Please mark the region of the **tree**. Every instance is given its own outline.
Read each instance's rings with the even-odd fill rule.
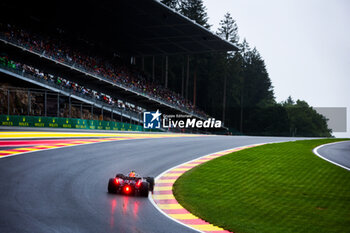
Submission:
[[[229,73],[229,69],[233,67],[236,67],[236,59],[229,59],[232,54],[233,53],[226,53],[226,52],[221,54],[218,58],[223,64],[222,74],[223,78],[223,86],[222,91],[223,89],[222,111],[222,119],[225,124],[226,118],[227,106],[226,101],[227,103],[227,86],[229,86],[233,89],[231,80],[233,80],[231,77],[236,75],[237,74],[235,73],[240,71],[237,69],[232,72]],[[229,12],[224,15],[224,19],[220,21],[220,28],[218,28],[217,35],[218,35],[224,39],[231,42],[238,43],[239,38],[238,33],[238,28],[236,23],[231,16]],[[229,75],[232,76],[228,78]],[[229,83],[228,81],[229,78]]]
[[[251,47],[245,38],[239,43],[238,25],[230,13],[226,13],[220,22],[220,26],[215,33],[222,38],[238,45],[239,51],[234,53],[224,52],[209,54],[191,55],[190,76],[194,78],[189,83],[189,100],[196,99],[196,105],[201,108],[212,117],[219,119],[225,118],[225,125],[234,131],[240,130],[243,134],[262,135],[305,136],[330,136],[330,131],[327,127],[326,119],[314,110],[304,101],[294,101],[290,96],[285,102],[276,103],[272,84],[264,60],[257,49]],[[163,3],[205,27],[209,29],[207,12],[202,0],[162,0]],[[169,81],[171,87],[180,90],[179,77],[182,72],[183,56],[173,56],[170,70],[177,70],[173,73],[169,72]],[[196,88],[196,94],[191,91]]]
[[[239,40],[238,29],[238,27],[235,20],[231,17],[231,14],[227,12],[224,16],[224,19],[220,21],[220,28],[218,28],[217,35],[218,35],[226,40],[236,44]]]
[[[288,115],[290,131],[290,136],[302,136],[325,137],[331,137],[331,131],[327,125],[327,120],[325,117],[318,113],[304,101],[298,99],[295,104],[291,98],[288,98],[287,101],[283,102],[283,105],[287,111]]]
[[[179,10],[181,2],[180,0],[161,0],[161,2],[171,8],[176,10],[177,11]]]
[[[245,65],[244,68],[244,97],[246,106],[255,107],[259,105],[261,106],[275,103],[272,83],[267,72],[265,63],[260,54],[255,47],[253,50],[247,52],[244,56]]]
[[[250,50],[250,46],[245,37],[242,42],[239,46],[240,46],[240,51],[242,55],[243,56],[247,55],[248,51],[249,53],[251,49]]]
[[[289,96],[286,101],[282,102],[282,105],[286,107],[287,106],[291,106],[295,104],[295,101],[291,98],[293,97]]]
[[[180,13],[189,18],[193,20],[197,23],[207,28],[208,29],[211,27],[208,23],[208,17],[207,15],[206,8],[203,3],[203,0],[182,0],[180,6]]]

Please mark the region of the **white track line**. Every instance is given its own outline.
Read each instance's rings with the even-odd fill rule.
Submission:
[[[350,168],[349,168],[338,163],[324,157],[320,154],[318,153],[318,149],[322,148],[322,147],[334,144],[346,142],[350,142],[348,141],[339,141],[341,142],[336,142],[324,144],[319,146],[315,148],[314,148],[312,152],[316,155],[322,159],[327,161],[333,164],[343,168],[349,171],[350,171]]]

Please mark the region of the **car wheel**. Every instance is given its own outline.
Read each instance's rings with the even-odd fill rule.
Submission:
[[[109,179],[108,188],[108,192],[111,193],[117,193],[117,188],[115,184],[115,179],[111,178]]]
[[[140,195],[144,197],[148,197],[149,191],[150,190],[149,187],[149,183],[147,182],[142,182],[140,191]]]
[[[155,182],[153,177],[146,177],[147,182],[150,184],[150,191],[152,191],[153,193],[154,187]]]

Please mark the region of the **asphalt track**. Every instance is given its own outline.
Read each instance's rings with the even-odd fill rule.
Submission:
[[[337,164],[339,164],[349,169],[350,171],[350,141],[343,141],[345,142],[334,143],[322,146],[317,150],[320,155],[326,159],[327,159]]]
[[[114,177],[116,173],[125,173],[132,169],[145,176],[156,176],[174,166],[203,155],[235,147],[266,142],[274,142],[295,140],[295,138],[261,137],[247,137],[209,136],[203,137],[144,139],[119,141],[91,144],[36,152],[0,159],[0,232],[95,232],[133,232],[137,233],[146,232],[169,232],[173,233],[194,231],[171,220],[163,215],[151,204],[147,198],[112,195],[107,193],[107,186],[108,178]]]

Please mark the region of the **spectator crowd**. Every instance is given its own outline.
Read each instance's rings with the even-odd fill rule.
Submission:
[[[62,40],[54,39],[48,36],[40,35],[28,31],[9,24],[0,24],[0,36],[5,39],[11,42],[41,54],[47,57],[74,67],[90,74],[106,79],[131,90],[136,91],[145,95],[159,100],[192,113],[206,117],[207,115],[202,111],[197,108],[179,94],[164,87],[156,83],[147,81],[146,75],[134,68],[133,67],[121,64],[116,64],[97,56],[88,55],[81,51],[76,50],[64,43]],[[93,92],[84,88],[80,91],[89,95],[94,95]],[[69,83],[68,87],[73,85],[68,81],[65,82],[62,80],[63,85]],[[74,87],[78,90],[80,88]]]
[[[69,80],[58,76],[53,75],[38,69],[31,66],[10,60],[7,56],[0,56],[0,65],[16,70],[21,71],[42,80],[44,80],[50,83],[70,90],[74,93],[78,93],[86,97],[89,97],[105,103],[119,108],[120,109],[137,113],[141,113],[145,110],[127,102],[123,102],[122,100],[118,100],[110,96],[103,93],[92,90]]]

